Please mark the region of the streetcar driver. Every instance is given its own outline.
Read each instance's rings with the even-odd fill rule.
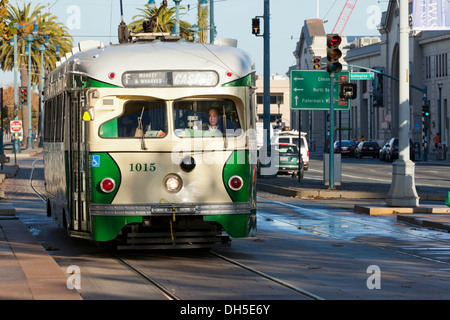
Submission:
[[[219,121],[220,119],[219,113],[217,108],[213,107],[214,108],[210,108],[208,112],[208,124],[205,123],[203,126],[203,130],[214,132],[221,132],[220,125]]]

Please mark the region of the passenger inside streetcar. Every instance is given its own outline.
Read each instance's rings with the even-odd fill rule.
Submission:
[[[145,138],[149,137],[154,138],[160,138],[165,136],[167,131],[167,125],[165,103],[161,101],[127,101],[124,106],[124,113],[119,117],[111,120],[103,124],[100,129],[100,136],[106,138]]]

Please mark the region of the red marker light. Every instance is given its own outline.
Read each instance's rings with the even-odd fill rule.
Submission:
[[[109,193],[113,191],[115,187],[115,182],[113,179],[109,178],[104,178],[100,183],[100,189],[105,193]]]
[[[241,189],[243,185],[243,181],[241,177],[237,176],[233,176],[229,179],[228,183],[229,187],[234,191],[237,191]]]

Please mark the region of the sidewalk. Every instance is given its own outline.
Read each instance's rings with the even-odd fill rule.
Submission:
[[[0,300],[80,300],[82,299],[76,290],[71,290],[67,288],[67,276],[31,233],[21,220],[16,215],[16,210],[4,197],[4,192],[0,191],[0,243],[0,270],[2,270],[0,277]],[[14,165],[14,159],[12,156],[11,163],[4,166],[3,170],[0,170],[0,183],[6,178],[13,178],[17,173],[18,167]],[[24,159],[42,151],[42,149],[22,150],[22,154],[17,154],[18,158]]]

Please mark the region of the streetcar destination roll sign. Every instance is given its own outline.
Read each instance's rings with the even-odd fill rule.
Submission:
[[[130,71],[124,73],[122,77],[122,82],[125,87],[137,88],[160,87],[211,87],[217,85],[219,78],[217,73],[213,71]]]

